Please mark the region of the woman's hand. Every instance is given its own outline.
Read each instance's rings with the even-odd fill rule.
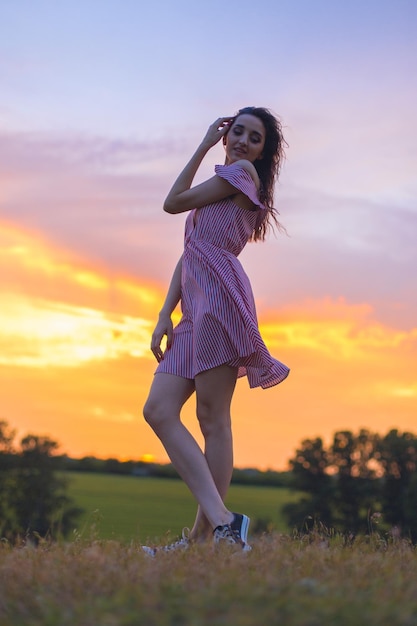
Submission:
[[[202,144],[208,149],[212,147],[226,134],[229,129],[234,118],[232,117],[221,117],[216,120],[209,128],[202,142]]]
[[[161,347],[161,343],[164,336],[166,335],[167,339],[166,349],[169,349],[171,347],[173,338],[173,325],[170,316],[166,315],[160,315],[158,322],[156,326],[152,335],[151,342],[151,349],[158,363],[162,361],[164,357],[164,352]]]

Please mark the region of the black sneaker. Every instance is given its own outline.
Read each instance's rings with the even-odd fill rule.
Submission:
[[[181,550],[186,550],[190,546],[189,531],[188,527],[182,530],[182,538],[170,544],[163,546],[153,547],[142,545],[141,547],[144,552],[149,556],[155,557],[157,553],[165,552],[169,552]]]
[[[247,516],[242,514],[234,513],[234,519],[230,524],[222,525],[215,528],[213,532],[214,539],[214,543],[217,544],[224,542],[230,545],[236,545],[241,547],[243,551],[250,551],[251,547],[247,542],[247,536],[250,522],[250,518]]]

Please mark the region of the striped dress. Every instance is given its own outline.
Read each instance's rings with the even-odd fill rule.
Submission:
[[[182,261],[181,300],[182,317],[175,329],[171,348],[167,350],[156,371],[193,379],[201,372],[226,364],[238,368],[238,376],[247,376],[250,387],[268,388],[281,382],[288,376],[289,368],[271,356],[259,333],[255,304],[250,282],[237,257],[245,246],[265,209],[258,199],[256,187],[249,173],[238,164],[215,166],[215,173],[232,184],[236,189],[249,197],[258,209],[253,211],[238,207],[230,197],[191,211],[186,219],[184,252]]]

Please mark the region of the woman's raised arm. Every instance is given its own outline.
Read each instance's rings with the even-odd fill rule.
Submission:
[[[173,214],[184,212],[221,199],[235,193],[235,188],[229,183],[216,176],[212,177],[207,181],[190,189],[196,173],[204,157],[211,148],[226,134],[229,128],[229,124],[233,118],[229,117],[223,117],[216,120],[209,128],[204,138],[193,155],[176,180],[168,194],[163,205],[164,211]]]

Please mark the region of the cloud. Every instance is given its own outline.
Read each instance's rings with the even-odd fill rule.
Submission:
[[[11,213],[18,218],[31,219],[46,229],[51,222],[58,226],[60,219],[64,224],[71,216],[79,221],[82,216],[106,217],[110,211],[119,215],[140,205],[143,209],[142,214],[148,215],[153,204],[161,199],[159,188],[161,177],[159,172],[157,185],[154,168],[164,162],[164,158],[179,150],[172,142],[141,142],[104,139],[96,137],[72,136],[64,137],[28,133],[0,134],[0,181],[4,190],[1,202],[2,213],[6,215]]]
[[[410,327],[417,313],[417,292],[415,288],[414,269],[417,265],[417,250],[414,240],[414,233],[417,228],[417,214],[414,210],[395,204],[390,205],[353,196],[347,197],[327,194],[313,189],[304,189],[284,185],[278,196],[278,207],[281,213],[280,219],[288,231],[288,237],[284,235],[273,236],[264,244],[246,247],[242,255],[242,260],[253,283],[259,311],[307,299],[320,299],[328,296],[334,299],[344,297],[351,302],[370,302],[378,312],[380,319],[389,324],[400,324],[405,327]]]
[[[365,303],[358,305],[348,303],[343,297],[336,300],[327,298],[323,300],[308,300],[291,308],[287,307],[279,311],[271,311],[263,317],[261,324],[261,332],[270,347],[288,347],[320,354],[331,360],[342,361],[371,361],[380,359],[380,355],[392,352],[394,360],[400,352],[403,356],[408,353],[417,354],[417,326],[411,328],[407,331],[385,325],[375,318],[375,313],[371,305]]]
[[[0,222],[0,274],[5,277],[0,288],[0,365],[31,367],[75,367],[90,361],[119,359],[129,356],[134,358],[150,356],[149,346],[151,330],[163,296],[159,289],[144,278],[140,283],[132,277],[115,272],[111,274],[98,266],[88,265],[70,251],[59,249],[30,232]]]
[[[119,359],[127,355],[133,357],[145,357],[149,355],[149,340],[151,329],[151,322],[142,318],[117,315],[110,316],[101,311],[38,299],[28,300],[21,296],[14,296],[10,294],[0,294],[0,365],[6,366],[33,367],[76,367],[90,361]]]
[[[115,141],[96,138],[63,138],[20,133],[0,136],[0,183],[2,190],[0,197],[0,212],[3,218],[42,234],[57,245],[71,250],[76,254],[87,256],[108,266],[131,271],[146,264],[155,270],[155,276],[167,281],[167,269],[163,275],[164,250],[168,250],[169,266],[172,262],[169,251],[172,234],[167,228],[159,229],[168,221],[161,208],[170,181],[174,178],[168,158],[174,161],[179,149],[174,140],[144,143],[131,141]],[[178,230],[178,249],[174,254],[179,256],[182,236],[181,226]]]
[[[35,233],[0,221],[0,268],[2,276],[1,290],[11,293],[19,293],[30,299],[41,297],[86,306],[100,306],[108,310],[127,311],[130,307],[147,311],[161,301],[162,295],[158,287],[144,276],[140,284],[131,276],[116,271],[110,272],[106,267],[79,256],[71,250],[59,248]]]

